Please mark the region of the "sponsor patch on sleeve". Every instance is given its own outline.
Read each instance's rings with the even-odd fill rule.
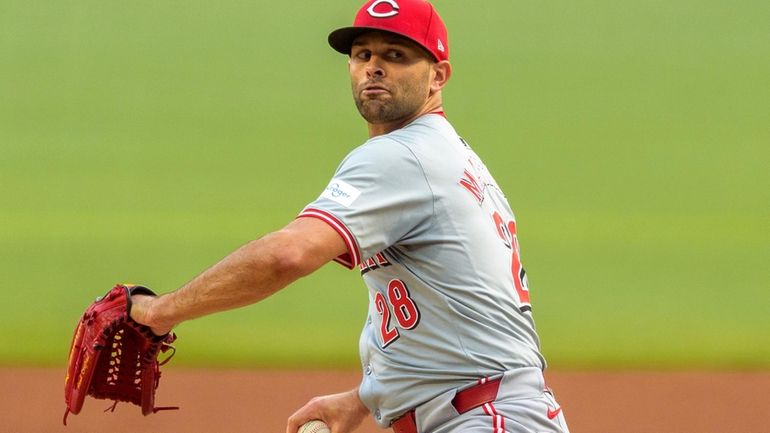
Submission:
[[[320,197],[323,197],[329,199],[345,207],[349,207],[359,196],[361,192],[356,188],[349,184],[343,181],[335,179],[333,178]]]

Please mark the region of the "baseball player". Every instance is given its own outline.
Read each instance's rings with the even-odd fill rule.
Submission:
[[[454,130],[442,109],[442,90],[450,78],[449,47],[445,25],[431,4],[422,0],[369,0],[357,13],[353,26],[334,30],[327,39],[334,49],[348,56],[352,91],[358,110],[367,123],[370,139],[346,155],[321,195],[284,228],[245,245],[178,290],[159,297],[134,296],[133,318],[162,334],[184,320],[257,302],[332,260],[361,273],[369,291],[369,310],[359,342],[363,377],[359,388],[313,399],[289,418],[286,433],[295,433],[300,425],[315,418],[325,421],[334,433],[351,433],[369,413],[382,428],[391,428],[398,433],[569,432],[561,408],[543,380],[545,361],[540,352],[526,276],[521,260],[515,218],[502,191],[478,156]]]

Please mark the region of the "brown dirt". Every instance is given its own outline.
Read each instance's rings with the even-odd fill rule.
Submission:
[[[162,433],[181,432],[190,433],[229,432],[284,433],[286,417],[313,396],[350,389],[357,384],[358,372],[301,371],[221,371],[195,370],[167,367],[155,401],[159,405],[179,405],[182,410],[162,412],[144,418],[137,406],[120,404],[114,413],[103,413],[109,402],[87,398],[80,415],[70,415],[67,427],[62,426],[63,403],[63,369],[0,369],[0,381],[3,385],[0,395],[0,431],[15,433],[47,433],[54,432],[87,433],[123,432]],[[770,433],[770,372],[756,373],[617,373],[548,372],[548,380],[563,407],[573,433]],[[381,433],[371,420],[367,420],[357,433]]]

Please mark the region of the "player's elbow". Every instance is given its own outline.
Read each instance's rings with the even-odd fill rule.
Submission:
[[[308,265],[308,261],[304,251],[300,248],[294,247],[288,247],[274,256],[274,268],[278,274],[288,277],[292,279],[297,279],[312,273],[315,269]]]
[[[270,235],[269,243],[270,267],[274,270],[275,274],[290,280],[294,280],[307,275],[319,268],[323,264],[318,262],[312,250],[302,241],[294,238],[291,234],[280,231]]]

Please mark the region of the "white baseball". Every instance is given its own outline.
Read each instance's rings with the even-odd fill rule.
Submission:
[[[319,420],[313,420],[308,422],[303,425],[298,429],[298,433],[331,433],[330,429],[327,424]]]

